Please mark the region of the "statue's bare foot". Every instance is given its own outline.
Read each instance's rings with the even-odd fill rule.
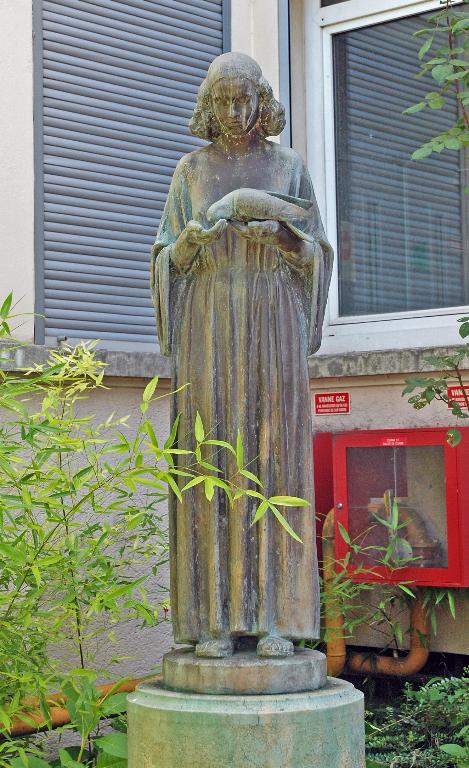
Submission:
[[[212,639],[197,644],[195,650],[195,656],[209,658],[227,658],[233,655],[234,649],[234,641],[230,638],[220,638],[218,639]]]
[[[259,640],[257,647],[257,655],[262,657],[281,658],[292,656],[294,653],[294,647],[291,641],[275,635],[268,635]]]

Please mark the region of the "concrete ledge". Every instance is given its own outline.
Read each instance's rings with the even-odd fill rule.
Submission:
[[[170,359],[156,352],[147,352],[127,350],[107,350],[101,348],[97,350],[99,357],[106,365],[106,377],[138,378],[149,379],[155,376],[162,378],[170,378]],[[50,348],[42,345],[27,345],[19,347],[13,347],[3,344],[0,348],[2,352],[2,358],[0,362],[0,367],[4,370],[16,371],[31,367],[36,364],[42,364],[47,361]],[[9,360],[3,356],[9,353]]]
[[[318,354],[309,359],[309,369],[311,378],[316,379],[397,374],[418,372],[423,370],[430,372],[435,369],[424,364],[424,357],[431,355],[450,355],[462,347],[455,346],[447,348],[437,347],[403,350],[389,350],[369,352],[353,352],[343,355],[324,355]],[[100,357],[107,365],[106,377],[138,378],[149,379],[156,375],[163,379],[170,378],[170,359],[157,352],[147,352],[127,350],[108,350],[98,349]],[[10,359],[1,359],[0,366],[3,370],[19,370],[47,360],[49,347],[32,344],[10,349]],[[3,343],[0,347],[5,355],[10,348]]]
[[[423,359],[428,356],[440,356],[454,354],[461,346],[454,347],[433,347],[401,350],[403,349],[366,352],[353,352],[343,355],[323,355],[319,354],[309,359],[309,367],[310,377],[314,379],[401,374],[406,373],[414,373],[422,371],[431,372],[437,369],[433,366],[428,366]]]

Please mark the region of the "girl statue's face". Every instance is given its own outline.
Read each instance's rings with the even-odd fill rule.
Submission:
[[[211,97],[213,112],[220,126],[222,133],[234,138],[243,136],[253,129],[259,117],[259,99],[257,91],[252,81],[240,78],[220,79],[213,87]]]

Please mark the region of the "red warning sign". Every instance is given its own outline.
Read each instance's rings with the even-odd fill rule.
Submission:
[[[336,414],[346,414],[350,413],[350,392],[327,392],[329,393],[318,394],[314,393],[315,411],[315,415]]]
[[[458,385],[448,386],[447,391],[447,395],[450,401],[455,401],[460,407],[465,408],[467,407],[466,399],[465,398],[462,387]],[[464,388],[466,395],[469,400],[469,385],[465,385]],[[451,409],[452,407],[449,401],[447,406]]]

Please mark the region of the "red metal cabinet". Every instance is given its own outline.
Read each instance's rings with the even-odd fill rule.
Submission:
[[[463,437],[459,445],[453,448],[447,444],[447,429],[414,429],[371,431],[356,431],[336,434],[324,433],[316,435],[314,447],[316,500],[319,517],[335,505],[336,513],[336,558],[341,561],[347,558],[349,571],[355,580],[392,582],[407,581],[420,585],[469,586],[469,429],[461,429]]]

